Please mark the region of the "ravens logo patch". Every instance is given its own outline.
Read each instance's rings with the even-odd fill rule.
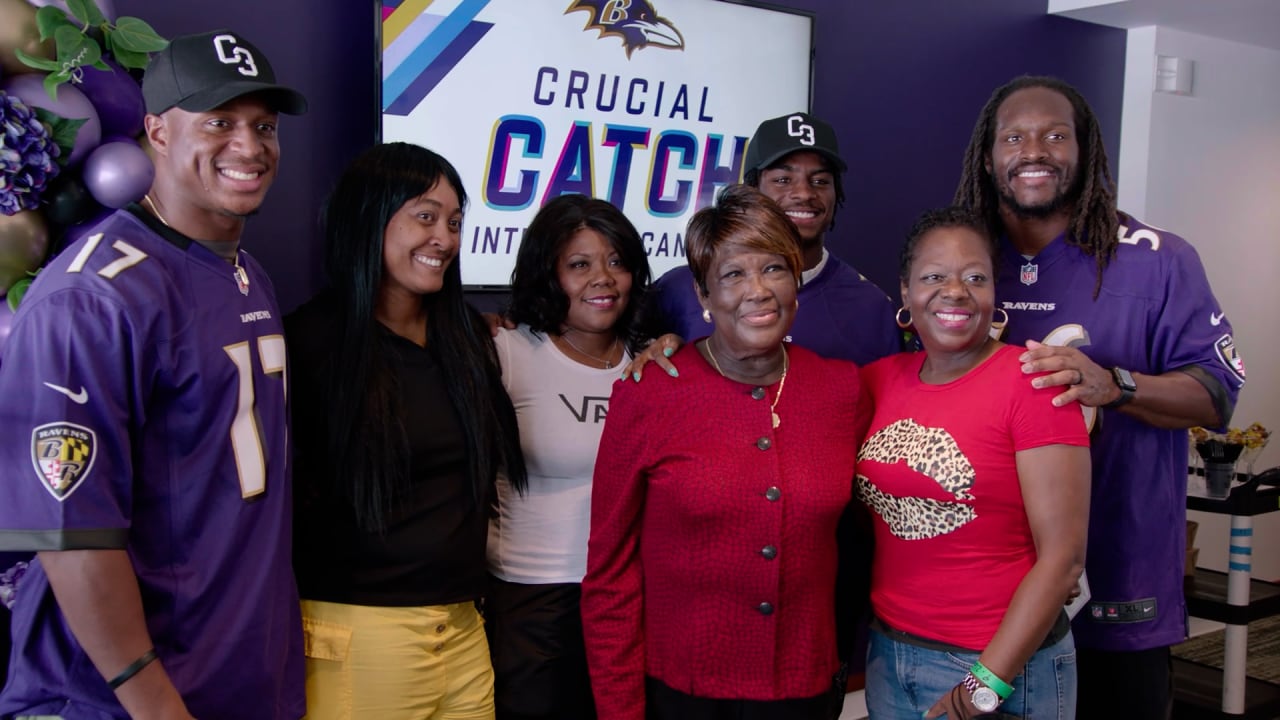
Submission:
[[[1241,387],[1247,378],[1243,360],[1235,346],[1233,337],[1229,334],[1224,334],[1215,342],[1215,350],[1220,361],[1236,378]]]
[[[32,432],[31,450],[33,466],[44,487],[59,502],[64,501],[88,476],[94,462],[96,451],[96,434],[88,428],[68,422],[59,422],[38,426]]]

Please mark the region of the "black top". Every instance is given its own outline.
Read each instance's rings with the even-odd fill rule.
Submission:
[[[338,344],[344,341],[324,298],[315,299],[285,318],[289,351],[295,498],[294,563],[301,598],[341,603],[377,606],[441,605],[480,598],[485,588],[487,515],[476,508],[465,464],[466,443],[441,370],[431,352],[383,328],[379,341],[384,351],[394,354],[403,420],[410,446],[410,487],[405,498],[393,507],[384,533],[364,531],[357,526],[351,504],[334,492],[333,469],[323,446],[328,441],[326,419],[332,412],[326,399],[328,365]]]

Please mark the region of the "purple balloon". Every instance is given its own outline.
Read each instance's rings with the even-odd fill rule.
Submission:
[[[145,105],[140,86],[128,72],[111,59],[103,59],[112,71],[103,71],[89,67],[83,69],[81,80],[74,84],[91,102],[98,114],[103,142],[109,136],[137,137],[142,132]]]
[[[57,100],[51,100],[43,87],[44,73],[25,73],[6,78],[0,85],[0,89],[20,99],[29,106],[43,108],[67,119],[86,119],[79,129],[67,165],[73,165],[85,157],[89,151],[98,146],[101,139],[101,128],[98,114],[93,105],[83,93],[68,82],[57,87]]]
[[[94,149],[85,160],[82,177],[84,184],[99,203],[109,208],[119,208],[141,199],[151,186],[155,174],[154,165],[146,154],[137,144],[129,142],[113,142],[101,145]]]
[[[29,4],[35,7],[53,6],[63,10],[67,14],[69,19],[72,17],[65,0],[28,0]],[[113,21],[116,19],[117,15],[114,5],[113,0],[96,0],[96,5],[108,21]]]
[[[4,342],[9,339],[9,332],[13,327],[13,310],[9,310],[9,300],[0,295],[0,356],[4,356]]]
[[[6,297],[0,295],[0,354],[2,354],[3,348],[9,336],[14,315],[13,311],[9,307]]]

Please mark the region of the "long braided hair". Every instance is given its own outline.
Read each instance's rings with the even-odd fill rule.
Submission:
[[[1103,271],[1115,255],[1121,218],[1116,205],[1116,191],[1097,119],[1082,95],[1072,86],[1056,78],[1044,76],[1021,76],[996,89],[982,110],[964,155],[962,176],[953,200],[954,204],[970,208],[987,223],[993,235],[998,237],[1004,230],[999,212],[1000,198],[993,179],[985,167],[993,146],[997,111],[1004,101],[1016,91],[1029,88],[1044,88],[1058,93],[1067,98],[1073,107],[1075,127],[1080,149],[1077,185],[1071,190],[1075,195],[1065,239],[1095,259],[1097,267],[1097,281],[1093,292],[1096,299],[1101,286]]]

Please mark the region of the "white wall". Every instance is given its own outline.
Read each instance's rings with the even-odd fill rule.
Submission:
[[[1215,294],[1232,324],[1248,375],[1231,424],[1242,428],[1257,420],[1277,433],[1255,466],[1259,469],[1280,465],[1280,124],[1280,52],[1160,27],[1130,29],[1119,168],[1120,206],[1142,219],[1181,235],[1197,247]],[[1254,577],[1280,580],[1280,512],[1255,518]],[[1182,96],[1154,92],[1154,54],[1181,57],[1195,61],[1192,95]],[[1196,545],[1201,548],[1199,566],[1226,570],[1228,526],[1226,517],[1193,513],[1201,525]]]

